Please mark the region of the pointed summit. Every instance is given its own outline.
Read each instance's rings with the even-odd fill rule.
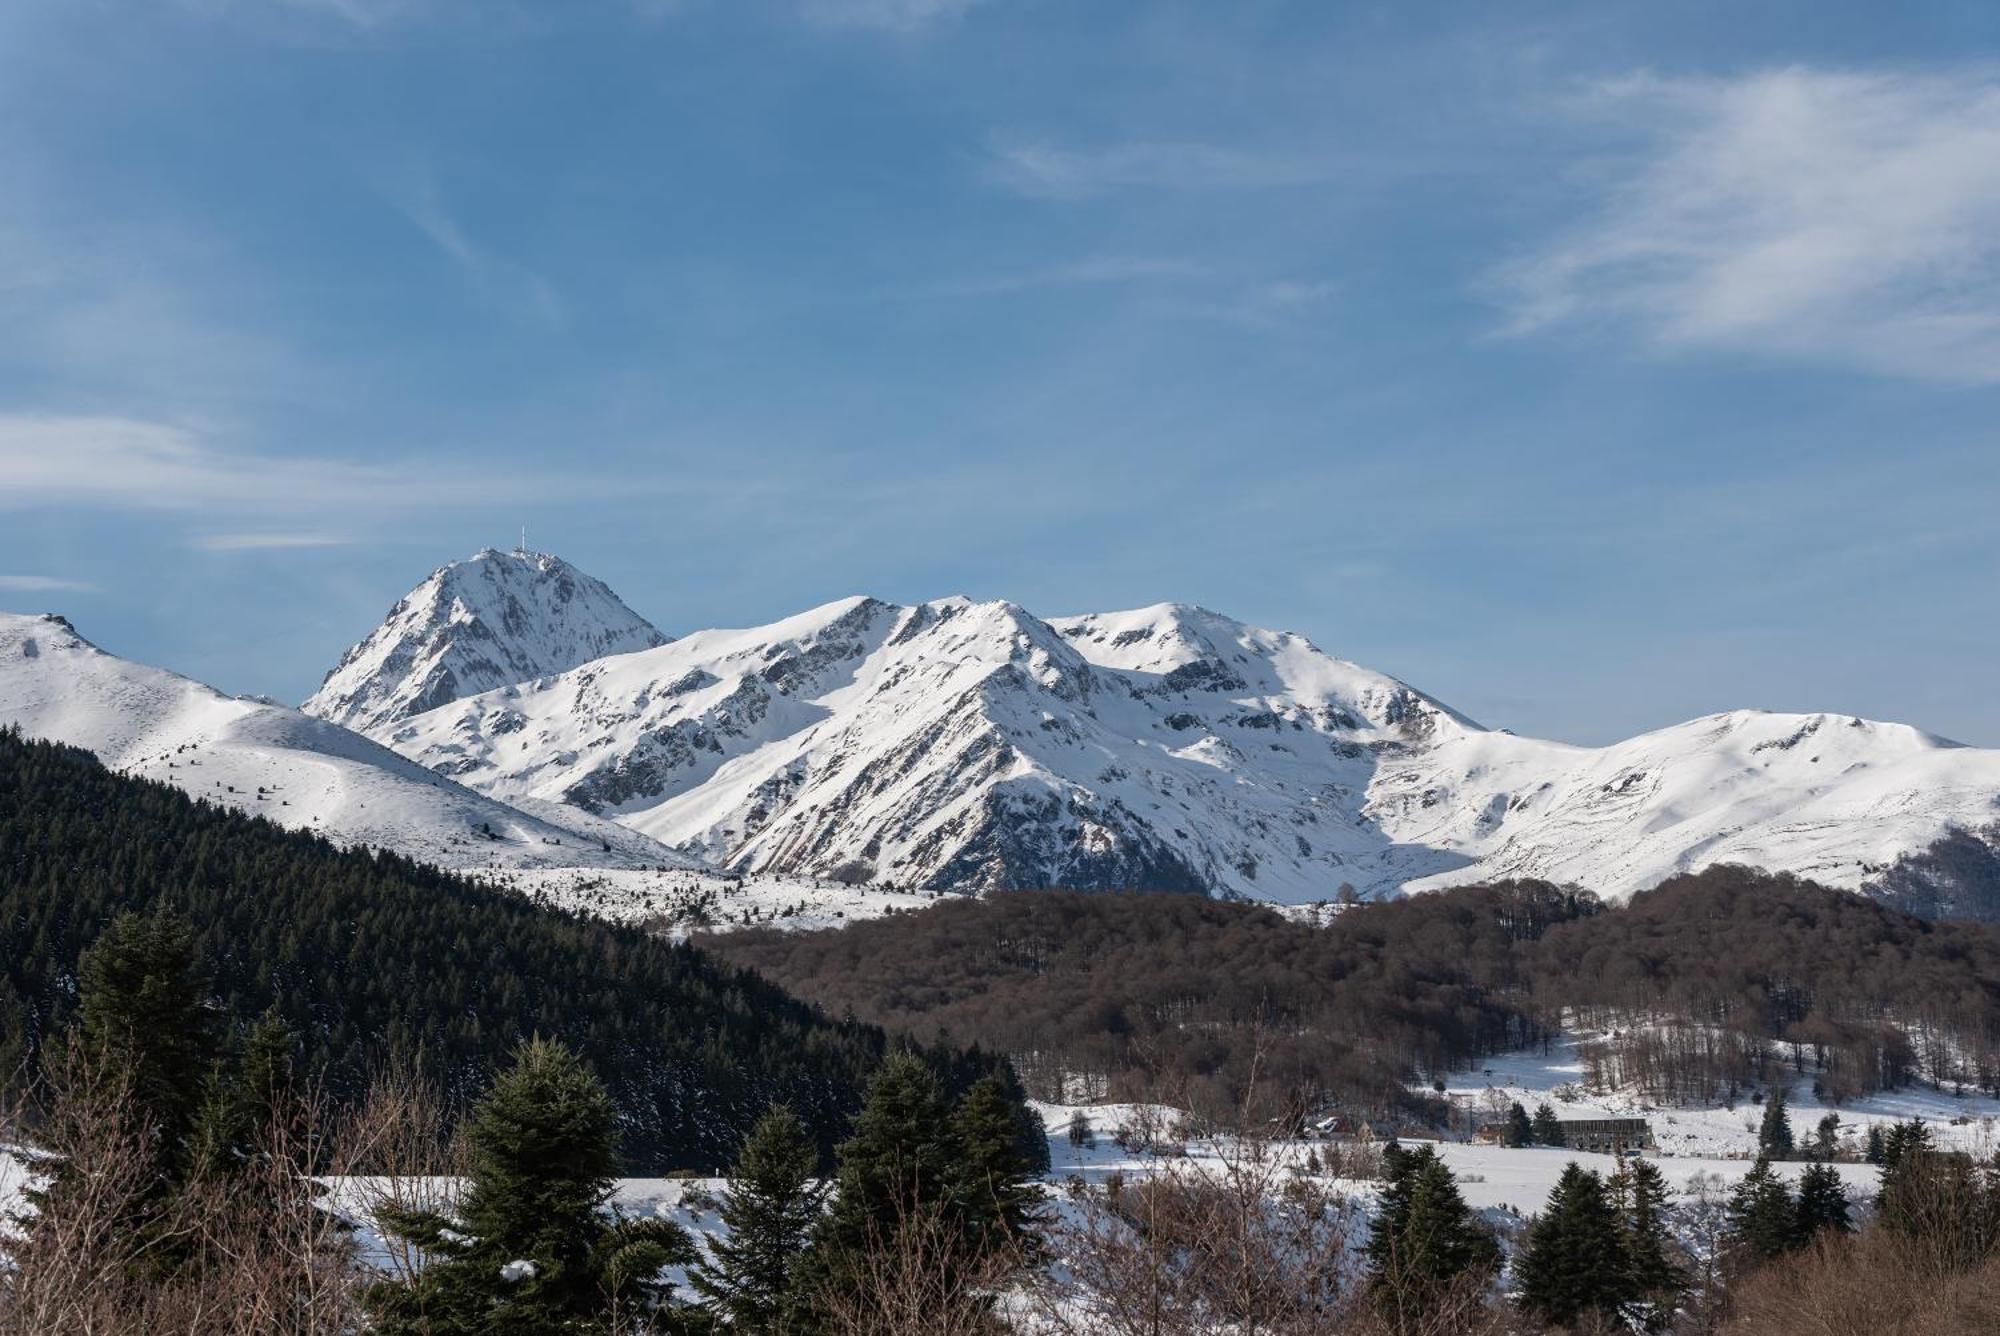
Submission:
[[[524,546],[509,551],[487,548],[470,558],[442,566],[395,605],[374,632],[350,649],[303,710],[369,734],[387,734],[406,718],[480,692],[556,674],[600,657],[661,646],[669,639],[628,608],[609,587],[553,555],[530,551]]]

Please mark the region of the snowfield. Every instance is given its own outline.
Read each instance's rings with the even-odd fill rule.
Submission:
[[[370,698],[395,703],[387,712],[340,714],[412,759],[510,804],[536,800],[585,807],[732,874],[826,878],[930,889],[1147,886],[1293,903],[1332,899],[1344,884],[1366,897],[1503,877],[1539,877],[1620,899],[1677,873],[1731,861],[1856,888],[1955,830],[2000,830],[2000,751],[1966,748],[1906,726],[1825,714],[1723,713],[1593,749],[1491,731],[1402,681],[1326,654],[1307,640],[1180,603],[1043,621],[1016,604],[952,598],[907,606],[850,597],[765,626],[709,631],[472,693],[470,674],[437,706],[435,614],[445,589],[481,582],[446,566],[398,606],[401,611],[347,657],[335,676],[366,670]],[[503,635],[495,617],[480,617],[513,661],[553,663],[546,633],[532,625]],[[588,626],[582,599],[563,612],[590,644],[636,634],[622,603]]]
[[[351,731],[268,701],[229,696],[188,678],[105,654],[58,617],[0,614],[0,724],[18,725],[25,734],[89,749],[111,770],[172,784],[190,795],[350,845],[386,848],[439,866],[461,869],[595,865],[611,867],[685,866],[689,861],[622,826],[567,808],[539,805],[534,815],[454,783]]]

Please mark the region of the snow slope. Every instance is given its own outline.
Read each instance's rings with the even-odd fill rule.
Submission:
[[[626,607],[608,587],[555,556],[518,549],[505,552],[488,548],[465,560],[442,565],[393,607],[382,624],[348,652],[302,709],[308,713],[365,731],[478,692],[556,673],[601,656],[665,644],[668,638]]]
[[[1476,727],[1396,680],[1327,657],[1297,636],[1261,631],[1179,604],[1052,626],[1010,603],[950,599],[907,607],[854,597],[763,628],[695,633],[661,648],[599,660],[554,677],[482,694],[412,718],[377,735],[420,762],[506,800],[534,797],[580,804],[734,871],[824,875],[957,890],[1043,885],[1232,891],[1283,899],[1324,897],[1344,880],[1372,890],[1456,868],[1463,857],[1391,840],[1362,813],[1380,753]]]
[[[346,843],[386,848],[436,864],[455,868],[596,866],[618,868],[686,862],[634,831],[572,810],[541,807],[532,815],[456,784],[343,727],[261,700],[227,696],[190,678],[104,654],[59,617],[0,614],[0,725],[18,725],[25,734],[85,747],[112,769],[173,784],[193,795]]]
[[[1286,902],[1331,898],[1344,884],[1369,896],[1500,876],[1543,877],[1621,898],[1677,872],[1733,860],[1854,888],[1953,830],[2000,823],[2000,752],[1964,748],[1908,727],[1833,716],[1735,711],[1592,749],[1492,732],[1402,682],[1323,653],[1308,641],[1179,603],[1044,622],[1015,604],[954,598],[906,607],[852,597],[764,627],[698,632],[665,646],[610,656],[372,726],[371,734],[414,759],[512,803],[534,799],[580,805],[737,873],[832,877],[901,886],[970,890],[1043,885],[1198,890]]]

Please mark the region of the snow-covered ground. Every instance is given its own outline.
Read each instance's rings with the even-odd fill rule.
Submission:
[[[753,926],[800,931],[842,926],[855,921],[925,908],[954,893],[904,891],[802,876],[726,876],[712,872],[668,869],[563,868],[499,870],[486,874],[484,880],[518,892],[542,904],[623,923],[641,924],[680,938],[697,931],[729,931]]]
[[[59,618],[0,613],[0,725],[18,725],[24,734],[86,748],[113,770],[174,785],[192,796],[350,845],[381,847],[448,868],[690,865],[690,861],[630,829],[566,806],[538,805],[527,811],[470,790],[340,726],[264,700],[229,696],[190,678],[104,653]]]
[[[1446,1078],[1447,1095],[1481,1121],[1499,1121],[1514,1100],[1532,1112],[1538,1102],[1548,1101],[1562,1119],[1641,1116],[1650,1120],[1661,1155],[1672,1158],[1753,1159],[1763,1106],[1746,1096],[1733,1107],[1683,1108],[1655,1106],[1629,1091],[1591,1091],[1585,1088],[1586,1070],[1578,1049],[1592,1037],[1566,1032],[1546,1055],[1536,1049],[1497,1056],[1468,1071]],[[1797,1140],[1803,1142],[1828,1112],[1840,1117],[1842,1140],[1861,1146],[1870,1126],[1919,1119],[1925,1121],[1936,1144],[1988,1155],[2000,1149],[2000,1102],[1976,1092],[1959,1095],[1916,1085],[1833,1106],[1814,1099],[1810,1073],[1792,1082],[1788,1098],[1789,1118]]]

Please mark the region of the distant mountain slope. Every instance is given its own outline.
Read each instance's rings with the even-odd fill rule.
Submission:
[[[468,559],[441,566],[392,608],[382,624],[349,651],[303,708],[305,712],[365,731],[479,692],[557,673],[595,658],[664,644],[669,639],[624,605],[608,587],[555,556],[521,550],[485,549]]]
[[[1398,681],[1327,657],[1298,636],[1260,631],[1181,605],[1051,626],[1015,605],[951,599],[908,607],[852,598],[761,629],[696,633],[663,648],[600,660],[545,681],[485,694],[406,721],[392,739],[406,754],[498,797],[541,797],[585,805],[676,846],[748,871],[805,872],[966,889],[1042,885],[1231,891],[1287,899],[1327,896],[1343,881],[1378,890],[1466,862],[1448,851],[1395,844],[1360,815],[1380,753],[1477,727]],[[1093,663],[1087,654],[1099,645],[1141,667]]]
[[[532,815],[458,785],[351,731],[269,702],[227,696],[192,679],[103,653],[58,617],[0,614],[0,726],[16,725],[26,734],[88,749],[110,768],[170,783],[197,797],[266,817],[281,825],[313,831],[343,844],[385,848],[444,867],[626,867],[686,861],[636,832],[578,811],[539,807]]]
[[[608,657],[376,727],[374,735],[422,763],[503,799],[572,802],[733,869],[963,889],[1052,885],[1204,891],[1283,901],[1329,898],[1346,886],[1366,896],[1503,876],[1544,877],[1619,898],[1680,872],[1732,861],[1857,889],[1962,829],[1985,829],[2000,817],[2000,752],[1961,747],[1907,727],[1835,716],[1736,711],[1598,749],[1492,732],[1399,680],[1326,655],[1306,640],[1180,604],[1044,621],[1011,603],[949,599],[906,607],[855,597],[765,627],[695,633],[663,647]]]

